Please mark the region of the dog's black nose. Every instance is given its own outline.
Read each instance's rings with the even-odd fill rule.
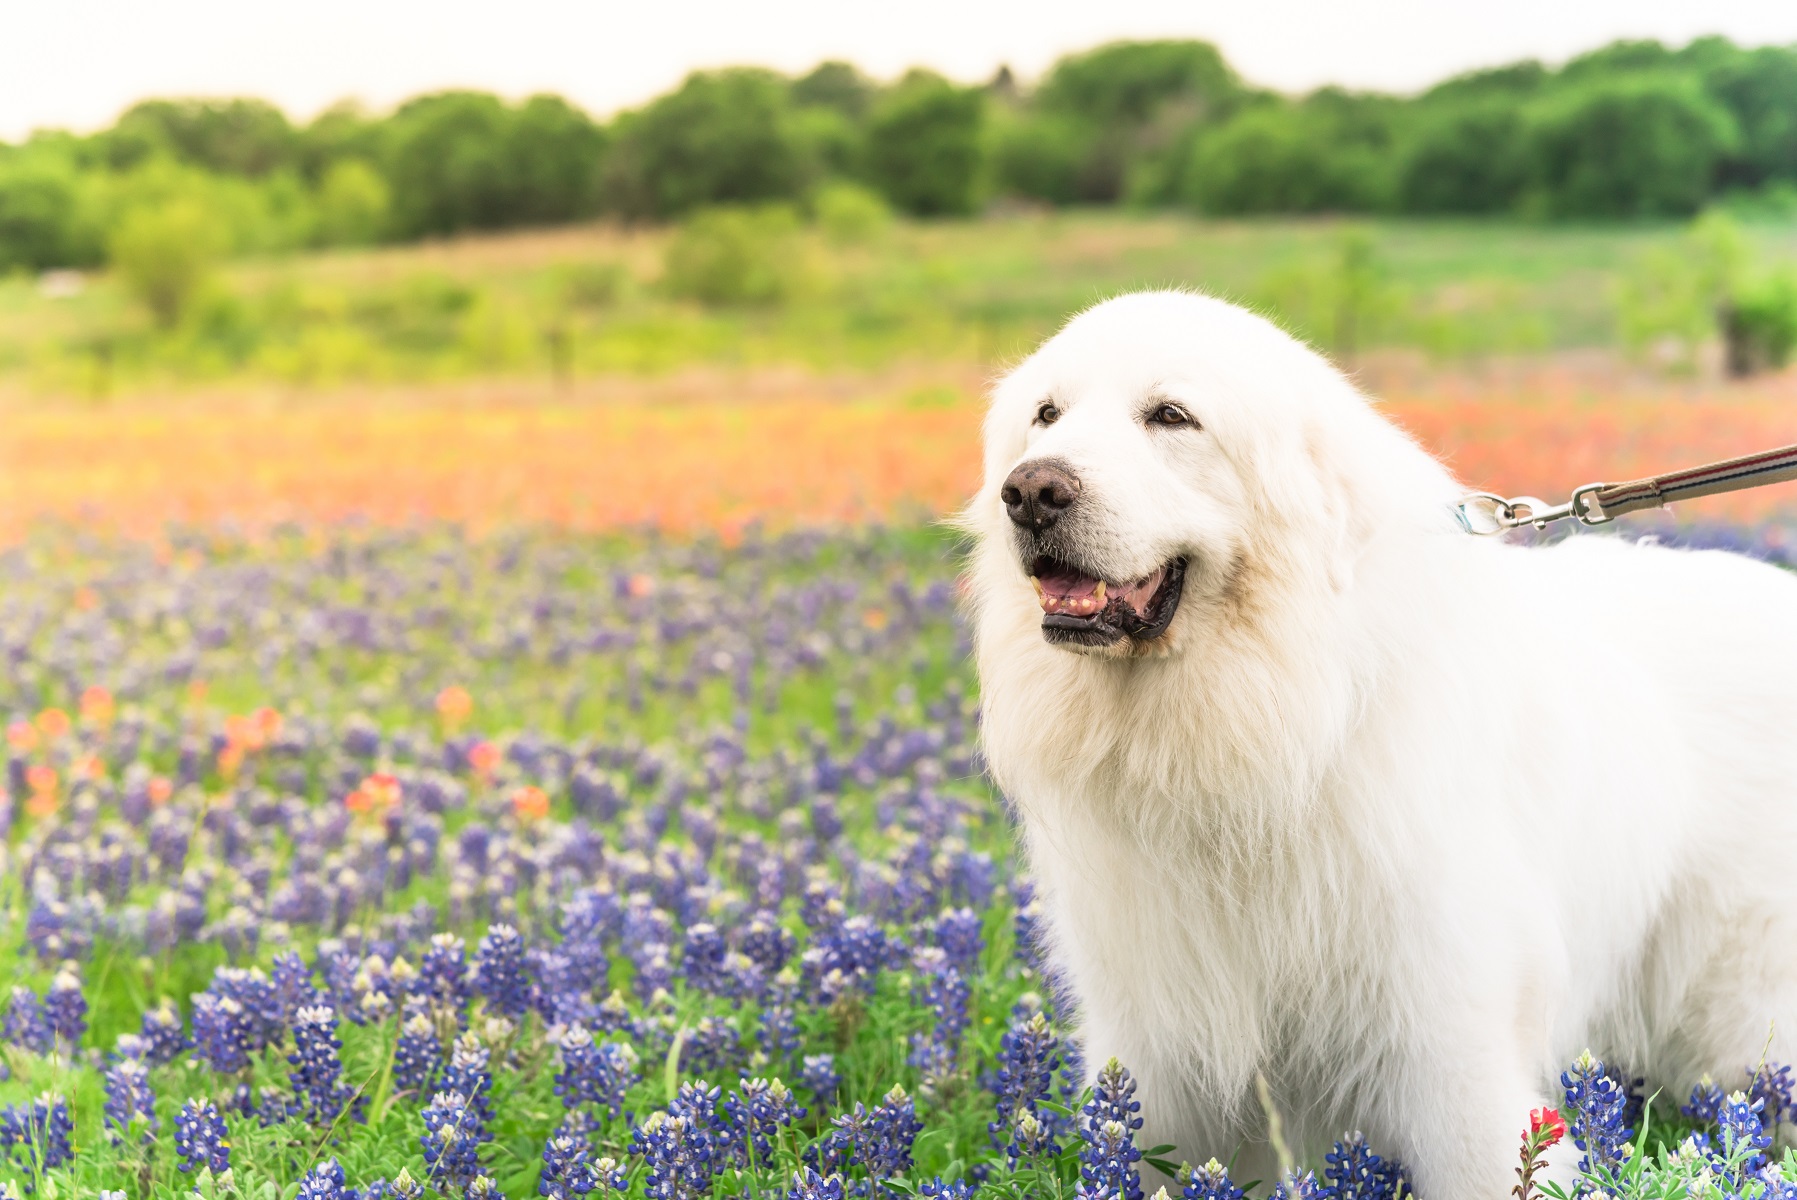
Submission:
[[[1039,533],[1051,527],[1080,494],[1081,485],[1078,477],[1067,464],[1057,460],[1045,459],[1020,464],[1008,476],[1001,490],[1001,498],[1012,521],[1020,527]]]

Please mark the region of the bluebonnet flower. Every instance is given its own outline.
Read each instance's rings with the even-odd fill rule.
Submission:
[[[1010,1168],[1015,1171],[1026,1163],[1047,1161],[1059,1155],[1061,1151],[1054,1125],[1043,1119],[1034,1106],[1017,1110],[1008,1127],[1009,1136],[1003,1145]]]
[[[1627,1157],[1631,1132],[1624,1119],[1628,1101],[1627,1093],[1618,1081],[1605,1073],[1604,1064],[1585,1051],[1561,1077],[1567,1108],[1573,1114],[1569,1125],[1576,1147],[1585,1152],[1579,1162],[1581,1191],[1597,1186],[1589,1181],[1611,1179]]]
[[[1770,1148],[1772,1139],[1761,1118],[1764,1101],[1749,1098],[1745,1093],[1737,1091],[1728,1096],[1717,1117],[1720,1145],[1713,1154],[1726,1175],[1737,1185],[1749,1175],[1759,1170],[1766,1162],[1765,1151]]]
[[[710,1195],[716,1168],[716,1149],[710,1130],[692,1117],[657,1110],[633,1131],[630,1152],[642,1158],[647,1168],[644,1182],[645,1196],[652,1200],[699,1200]]]
[[[225,1122],[217,1107],[210,1101],[189,1099],[176,1117],[174,1143],[181,1171],[209,1170],[216,1176],[229,1168],[231,1144]]]
[[[558,1044],[562,1066],[555,1076],[555,1092],[570,1110],[591,1104],[611,1118],[620,1114],[625,1093],[635,1078],[636,1054],[628,1045],[619,1043],[596,1044],[586,1028],[574,1026],[565,1031]]]
[[[1362,1133],[1354,1132],[1335,1144],[1327,1155],[1324,1175],[1330,1200],[1398,1200],[1398,1192],[1403,1180],[1402,1168],[1394,1161],[1384,1158],[1370,1150]]]
[[[1182,1200],[1244,1200],[1245,1191],[1235,1184],[1222,1164],[1213,1157],[1200,1167],[1183,1167],[1176,1179],[1184,1186],[1181,1194]]]
[[[416,1181],[407,1169],[402,1167],[392,1180],[378,1180],[368,1186],[362,1193],[362,1200],[422,1200],[424,1192],[423,1185]]]
[[[393,1085],[395,1089],[420,1094],[436,1074],[442,1062],[441,1046],[434,1026],[428,1017],[419,1014],[409,1017],[403,1024],[395,1047],[393,1071]]]
[[[964,975],[975,973],[983,946],[982,921],[973,910],[964,907],[957,909],[944,909],[935,921],[932,933],[935,944],[947,954],[950,964]]]
[[[785,1200],[845,1200],[845,1182],[840,1174],[821,1175],[818,1171],[810,1167],[806,1167],[794,1174],[791,1188],[785,1193]]]
[[[763,1008],[758,1018],[759,1029],[757,1038],[760,1049],[770,1062],[787,1062],[803,1046],[803,1036],[798,1026],[795,1012],[790,1005],[773,1004]]]
[[[751,915],[743,930],[740,942],[741,952],[761,969],[764,975],[771,978],[782,970],[796,948],[796,938],[781,925],[775,913],[762,909]]]
[[[463,940],[449,932],[433,935],[420,965],[416,985],[420,994],[429,999],[438,1012],[453,1015],[458,1022],[463,1019],[470,997],[467,977],[468,969]]]
[[[1710,1125],[1716,1121],[1727,1099],[1726,1092],[1706,1074],[1693,1088],[1688,1102],[1680,1107],[1681,1114],[1689,1119]]]
[[[814,1094],[820,1101],[827,1102],[833,1100],[842,1080],[835,1069],[835,1058],[833,1054],[804,1055],[799,1079],[801,1084]]]
[[[316,1165],[302,1177],[295,1200],[358,1200],[358,1192],[346,1185],[345,1173],[336,1159],[331,1158]]]
[[[1020,1113],[1035,1113],[1037,1103],[1049,1096],[1054,1072],[1060,1065],[1059,1040],[1040,1008],[1015,1021],[1001,1038],[992,1090],[996,1098],[997,1119],[987,1127],[994,1147],[1006,1146]],[[1014,1164],[1019,1154],[1013,1149],[1009,1154]]]
[[[0,1032],[7,1043],[36,1054],[48,1054],[54,1046],[54,1033],[44,1006],[32,989],[22,986],[13,986],[3,1028]]]
[[[797,1104],[791,1091],[778,1079],[757,1079],[742,1081],[738,1091],[726,1100],[725,1106],[733,1127],[739,1131],[743,1153],[751,1170],[766,1169],[773,1162],[773,1141],[779,1130],[806,1116],[807,1109]]]
[[[722,1016],[708,1015],[696,1022],[688,1032],[682,1054],[682,1068],[701,1075],[727,1075],[737,1070],[742,1060],[741,1035],[732,1021]]]
[[[481,1172],[478,1156],[480,1144],[487,1139],[484,1119],[463,1094],[456,1091],[438,1091],[423,1111],[425,1130],[421,1142],[430,1182],[440,1190],[449,1191],[464,1187]]]
[[[284,1016],[289,1019],[299,1008],[318,1003],[318,990],[312,985],[312,971],[298,952],[288,950],[275,955],[272,964],[272,983],[274,994]]]
[[[1794,1085],[1791,1066],[1772,1063],[1764,1063],[1750,1070],[1751,1081],[1747,1094],[1763,1103],[1762,1118],[1768,1129],[1774,1127],[1794,1111]]]
[[[858,1166],[866,1172],[869,1180],[877,1184],[910,1169],[913,1143],[922,1126],[916,1117],[914,1103],[901,1087],[895,1086],[873,1110],[858,1101],[849,1112],[833,1118],[831,1133],[808,1155],[821,1172],[842,1174],[851,1166]]]
[[[487,1002],[488,1009],[514,1019],[521,1017],[530,1008],[523,939],[516,928],[504,923],[491,925],[477,948],[474,964],[474,987]]]
[[[104,1123],[114,1144],[121,1141],[135,1119],[144,1122],[144,1138],[148,1138],[157,1127],[155,1112],[155,1096],[149,1081],[147,1069],[141,1061],[126,1059],[117,1063],[106,1072],[104,1083],[106,1097],[103,1112]]]
[[[47,1092],[41,1094],[28,1105],[10,1105],[0,1112],[0,1147],[21,1155],[27,1172],[35,1174],[65,1165],[73,1159],[73,1124],[67,1100],[62,1096]]]
[[[65,1055],[73,1054],[78,1047],[86,1031],[87,1004],[78,976],[66,965],[55,976],[46,993],[44,1007],[59,1052]]]
[[[929,1200],[972,1200],[977,1190],[976,1185],[960,1180],[945,1181],[938,1176],[921,1186],[916,1194]]]
[[[475,1033],[466,1033],[458,1037],[452,1048],[449,1061],[443,1073],[440,1091],[458,1093],[470,1109],[476,1113],[483,1128],[493,1117],[490,1101],[492,1078],[489,1068],[490,1052]]]
[[[545,1144],[542,1156],[543,1164],[539,1179],[538,1194],[553,1200],[575,1200],[588,1194],[601,1182],[591,1158],[591,1143],[584,1134],[559,1129],[553,1132]]]
[[[1283,1176],[1276,1184],[1271,1194],[1270,1200],[1327,1200],[1327,1192],[1317,1181],[1313,1172],[1306,1171],[1301,1174],[1294,1171]]]
[[[1121,1200],[1142,1200],[1138,1171],[1135,1165],[1142,1153],[1134,1144],[1134,1133],[1142,1127],[1139,1101],[1135,1100],[1136,1082],[1115,1057],[1096,1076],[1091,1099],[1082,1107],[1079,1130],[1082,1141],[1079,1195],[1083,1197],[1114,1196]]]
[[[249,1048],[245,1030],[246,1020],[242,1007],[236,1000],[206,992],[194,995],[193,1021],[193,1040],[195,1053],[217,1073],[226,1075],[237,1074],[249,1067]]]
[[[306,1006],[296,1011],[292,1027],[296,1050],[287,1057],[291,1066],[290,1079],[296,1096],[305,1106],[314,1124],[327,1126],[335,1122],[353,1102],[358,1120],[363,1099],[340,1083],[342,1068],[340,1057],[341,1041],[336,1037],[337,1019],[335,1011],[327,1006]]]
[[[682,971],[690,987],[697,991],[721,995],[728,994],[728,981],[724,968],[727,946],[722,932],[710,922],[699,922],[687,929],[681,957]]]
[[[167,997],[162,997],[157,1006],[144,1014],[139,1035],[145,1046],[143,1060],[152,1067],[168,1063],[191,1045],[186,1035],[180,1013]]]
[[[927,1030],[912,1035],[909,1062],[921,1071],[925,1095],[932,1095],[957,1068],[961,1041],[968,1024],[967,1006],[971,989],[961,974],[950,962],[948,954],[940,947],[924,947],[915,952],[914,961],[922,976],[914,997],[931,1019]]]

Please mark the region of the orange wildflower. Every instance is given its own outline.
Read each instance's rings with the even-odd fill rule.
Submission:
[[[146,792],[152,807],[161,807],[169,801],[173,793],[173,783],[165,777],[159,776],[154,776],[147,782]]]
[[[474,706],[473,698],[466,688],[456,685],[449,685],[442,689],[435,698],[435,708],[444,726],[451,730],[457,729],[471,716]]]
[[[100,600],[97,592],[91,587],[83,585],[77,588],[73,594],[73,604],[79,611],[91,611],[98,607]]]
[[[38,742],[38,735],[34,726],[28,721],[18,720],[8,724],[6,734],[8,745],[14,753],[25,753],[35,748]]]
[[[113,696],[109,689],[100,685],[92,685],[85,689],[80,697],[79,710],[83,720],[93,725],[106,726],[110,724],[116,711],[116,704]]]
[[[467,755],[470,767],[483,778],[490,778],[499,765],[502,757],[499,747],[492,742],[483,740],[477,743],[468,750]]]
[[[630,576],[627,582],[627,590],[629,595],[634,598],[645,598],[653,595],[657,587],[655,579],[647,574],[638,573]]]
[[[52,707],[41,711],[36,718],[37,729],[47,738],[53,740],[63,737],[70,731],[72,723],[67,713],[60,708]]]
[[[401,785],[395,776],[380,771],[365,777],[357,787],[345,797],[345,807],[358,815],[383,815],[400,801]]]
[[[283,719],[276,709],[265,706],[255,710],[250,718],[262,735],[264,745],[278,737],[283,725]]]
[[[537,821],[547,816],[549,809],[549,799],[545,790],[533,785],[524,785],[514,790],[510,797],[510,802],[515,815],[522,821]]]
[[[28,768],[26,775],[27,785],[31,794],[26,802],[26,812],[35,817],[43,817],[54,813],[59,803],[59,777],[55,768],[38,763]]]
[[[230,742],[219,751],[216,760],[217,770],[222,777],[228,780],[235,778],[242,766],[245,756],[245,748],[237,742]]]

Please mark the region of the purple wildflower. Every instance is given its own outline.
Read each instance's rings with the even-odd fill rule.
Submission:
[[[181,1172],[208,1169],[216,1176],[229,1168],[231,1144],[225,1122],[217,1107],[210,1101],[191,1099],[185,1103],[176,1119],[174,1144]]]

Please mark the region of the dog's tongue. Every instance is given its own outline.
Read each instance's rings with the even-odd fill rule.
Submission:
[[[1056,563],[1045,567],[1035,578],[1041,606],[1045,614],[1064,613],[1074,615],[1088,615],[1098,611],[1105,603],[1104,586],[1100,580],[1060,563]]]
[[[1143,579],[1121,586],[1111,585],[1059,562],[1044,563],[1033,579],[1044,614],[1092,615],[1115,603],[1126,605],[1138,618],[1146,619],[1151,601],[1165,577],[1165,568],[1158,568]]]

